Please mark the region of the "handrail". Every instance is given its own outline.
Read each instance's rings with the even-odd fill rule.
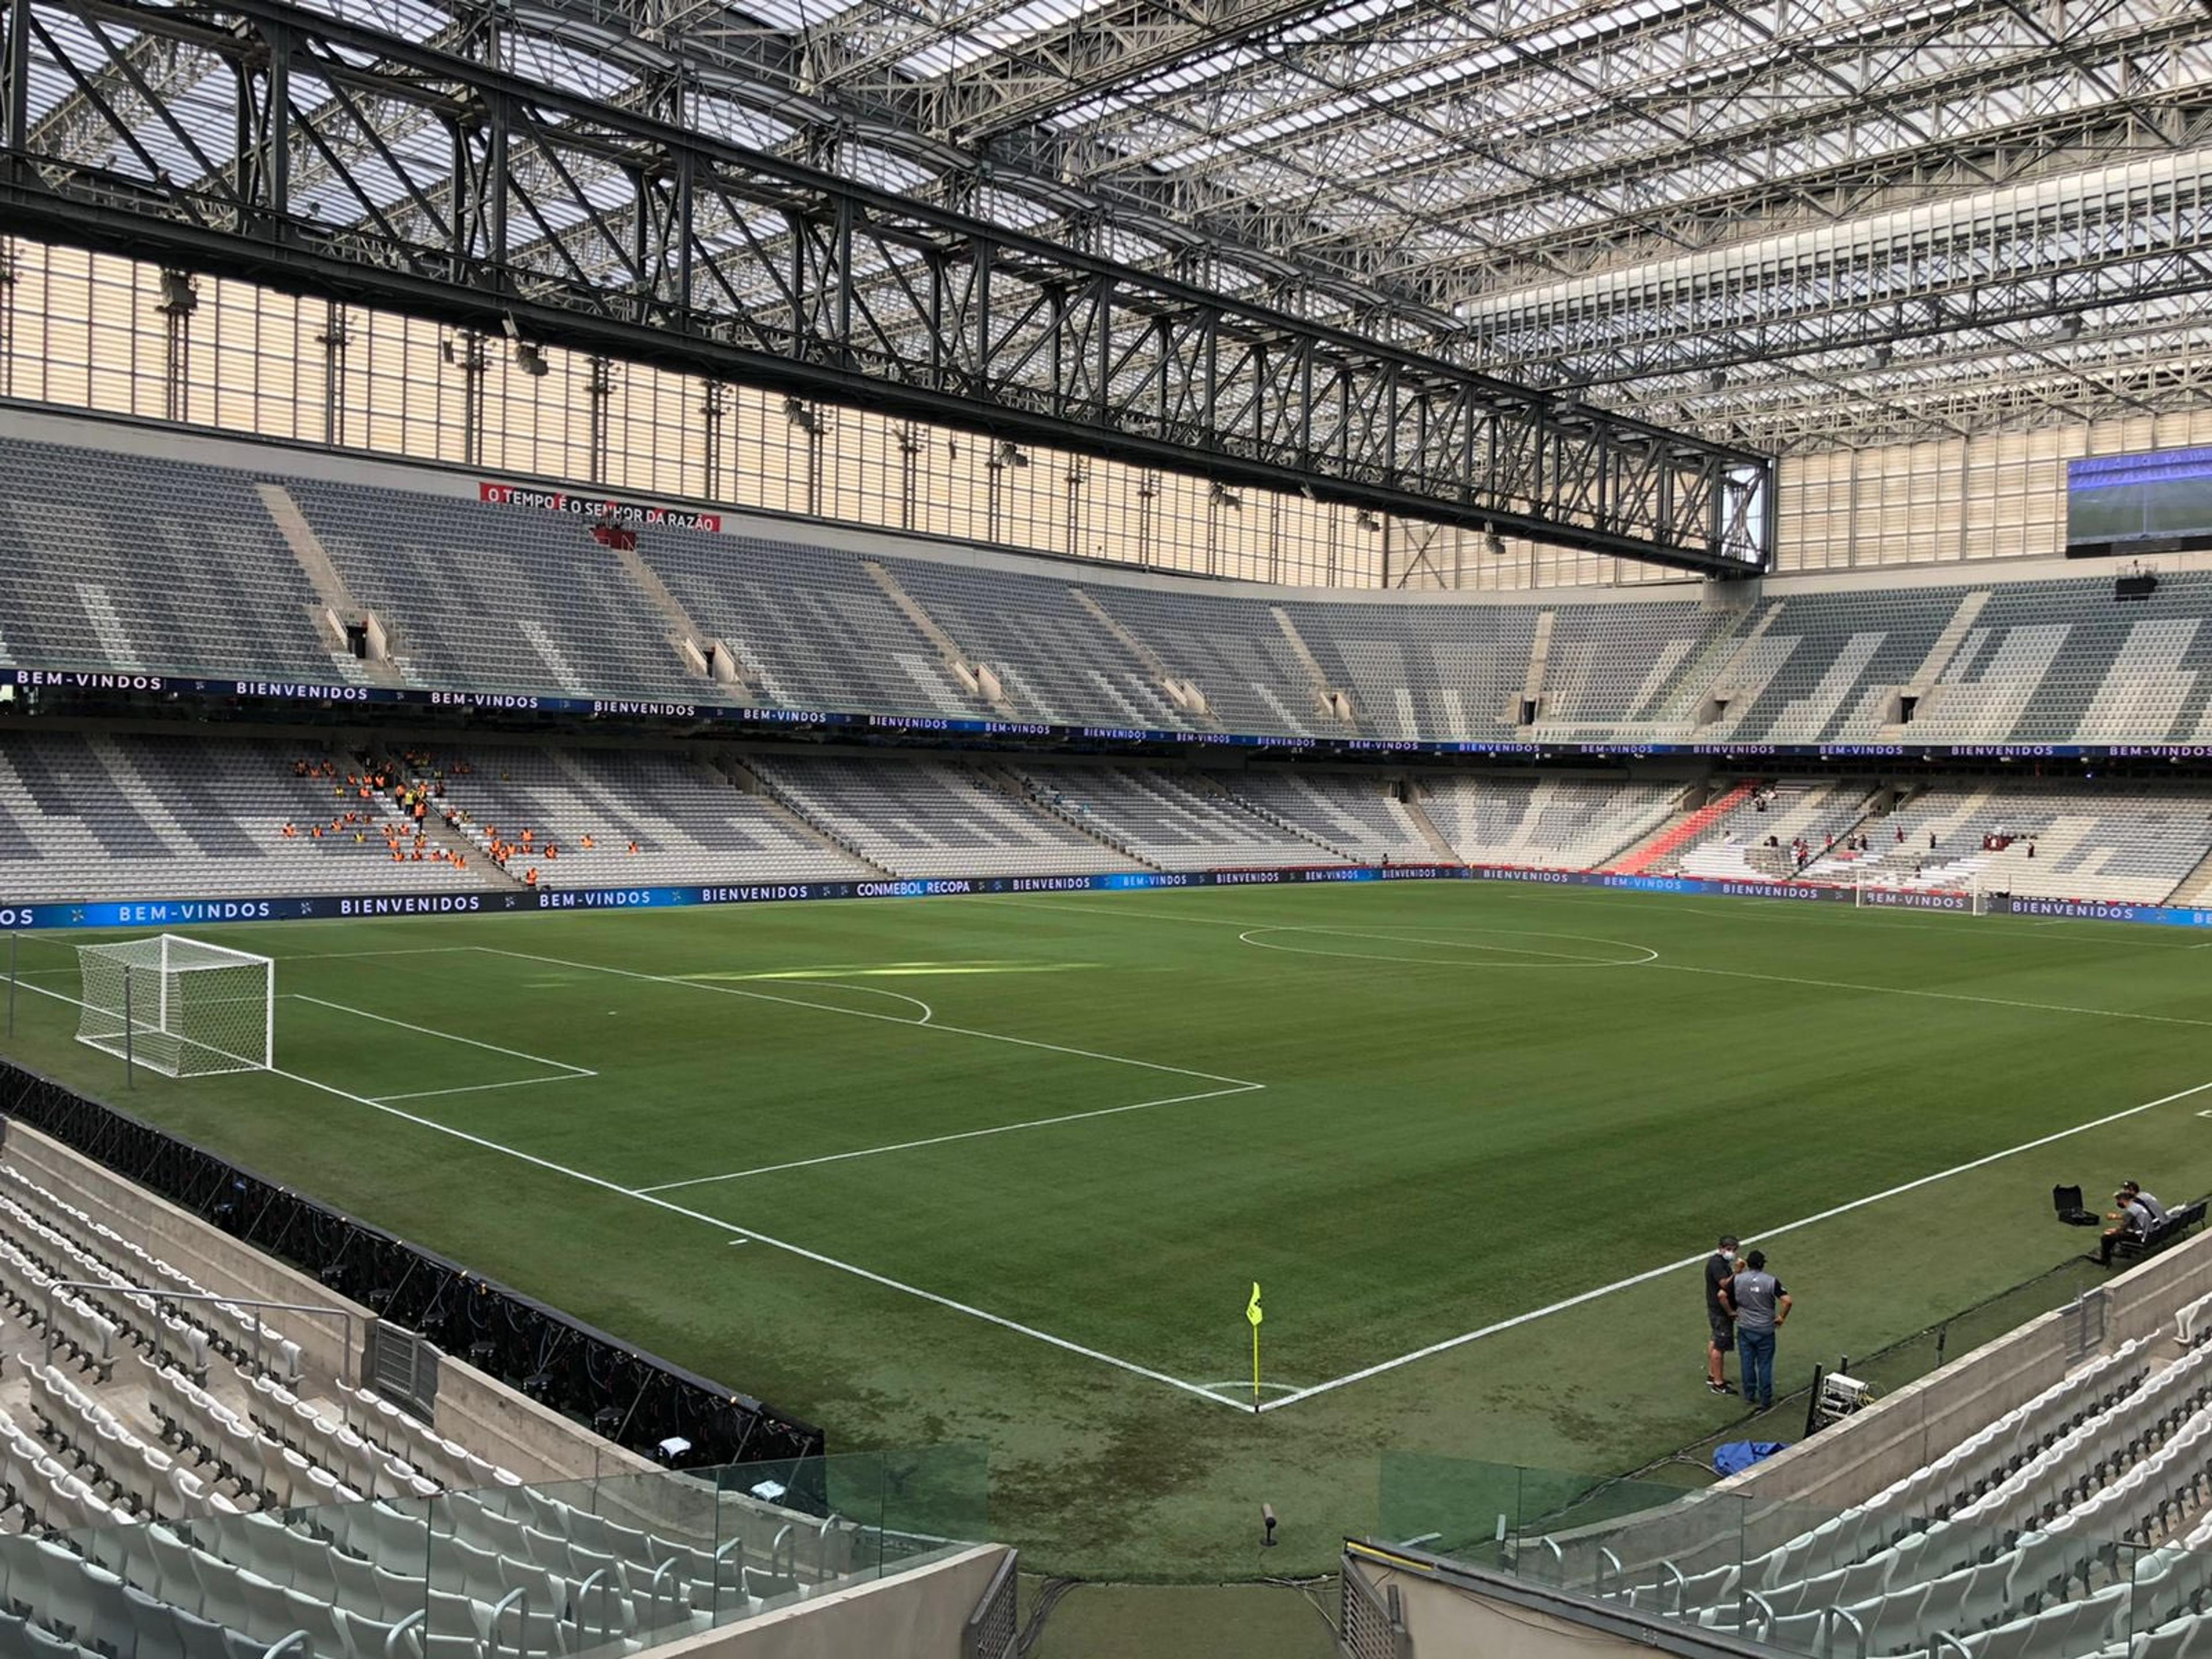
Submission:
[[[514,1649],[518,1657],[528,1651],[528,1601],[526,1589],[520,1586],[509,1592],[494,1605],[488,1624],[484,1650],[487,1655],[495,1656],[502,1650],[503,1645],[500,1633],[501,1622],[510,1606],[520,1604],[524,1628]]]
[[[1017,1601],[1018,1551],[1010,1548],[1004,1553],[999,1565],[963,1628],[962,1659],[1012,1659],[1018,1650],[1019,1635]]]
[[[234,1307],[302,1314],[319,1317],[337,1316],[343,1322],[344,1340],[338,1382],[346,1387],[355,1386],[348,1374],[353,1364],[355,1325],[359,1316],[342,1306],[295,1304],[208,1292],[181,1292],[164,1288],[100,1281],[76,1281],[56,1279],[46,1285],[46,1361],[51,1364],[55,1339],[52,1317],[55,1293],[59,1291],[96,1291],[112,1296],[144,1296],[156,1303],[210,1302]],[[263,1322],[257,1316],[254,1322],[254,1361],[257,1370],[267,1373],[261,1362]]]

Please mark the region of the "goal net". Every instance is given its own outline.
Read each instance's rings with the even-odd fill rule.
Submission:
[[[1859,908],[1905,908],[1941,910],[1983,915],[1989,914],[1987,898],[1978,872],[1960,875],[1934,875],[1926,878],[1883,883],[1862,879],[1855,884],[1855,904]]]
[[[77,1041],[173,1077],[192,1077],[273,1066],[273,959],[170,933],[124,943],[78,946],[82,992]]]

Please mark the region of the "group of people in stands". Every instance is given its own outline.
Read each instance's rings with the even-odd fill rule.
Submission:
[[[443,764],[430,751],[409,750],[397,762],[379,762],[362,770],[341,772],[337,762],[327,758],[295,759],[295,777],[329,781],[335,799],[356,799],[364,805],[336,813],[328,823],[305,826],[289,819],[281,829],[282,838],[320,840],[351,832],[355,844],[368,845],[372,829],[378,830],[393,862],[447,862],[459,870],[467,867],[466,854],[429,844],[427,820],[434,811],[451,828],[478,842],[493,864],[504,872],[519,863],[526,886],[539,885],[542,863],[552,863],[561,856],[561,843],[528,826],[503,832],[494,823],[477,824],[469,811],[447,801],[447,778],[471,776],[475,769],[465,760]],[[378,796],[387,797],[398,811],[377,820],[369,805]],[[587,832],[580,837],[582,850],[597,850],[596,836]],[[635,838],[627,842],[628,854],[639,854],[641,844]]]
[[[280,832],[283,839],[324,839],[351,833],[354,844],[368,846],[372,828],[381,831],[381,842],[392,862],[447,862],[459,870],[467,867],[465,854],[429,845],[425,820],[434,800],[442,799],[445,787],[441,773],[430,783],[398,780],[387,765],[341,774],[335,760],[301,758],[295,760],[295,777],[330,781],[335,799],[357,799],[365,805],[335,814],[327,824],[315,823],[304,830],[295,821],[287,819]],[[374,823],[368,805],[377,795],[388,793],[399,811]]]

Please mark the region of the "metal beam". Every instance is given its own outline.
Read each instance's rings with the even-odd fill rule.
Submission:
[[[791,392],[1212,477],[1716,574],[1749,574],[1770,560],[1772,464],[1755,451],[1686,437],[814,169],[481,64],[269,0],[74,0],[65,15],[95,27],[30,29],[30,52],[47,75],[91,85],[143,31],[179,37],[222,60],[185,109],[159,109],[163,128],[192,152],[200,182],[179,185],[126,133],[112,168],[22,143],[4,156],[0,200],[22,231],[491,327],[501,320],[577,349],[649,360]],[[300,132],[310,111],[321,123],[301,136],[360,209],[348,223],[305,218],[285,193],[291,166],[234,164],[207,134]],[[365,112],[411,108],[410,131],[442,131],[445,143],[392,146]],[[386,206],[404,199],[422,216],[404,234]]]

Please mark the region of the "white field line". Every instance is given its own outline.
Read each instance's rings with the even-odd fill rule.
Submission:
[[[805,1008],[817,1012],[1030,1048],[1245,1088],[1262,1087],[1252,1080],[1010,1035],[933,1022],[925,1023],[864,1010],[816,1002],[734,986],[477,945],[485,953],[683,988],[696,991]]]
[[[929,1303],[1220,1405],[1243,1408],[1205,1388],[939,1294],[685,1206],[416,1114],[303,1075],[271,1067],[272,1075],[605,1191],[701,1224],[731,1236],[734,1243],[756,1243]],[[40,987],[25,987],[35,994],[81,1007],[80,1000]]]
[[[461,1036],[302,994],[287,993],[289,998],[457,1043],[548,1066],[577,1077],[595,1077],[599,1074],[593,1070],[537,1054]]]
[[[298,953],[276,957],[279,963],[329,960],[342,960],[454,953],[471,950],[471,946],[453,945],[431,947],[413,947],[345,951]]]
[[[582,1080],[586,1077],[596,1077],[598,1073],[563,1073],[547,1077],[530,1078],[395,1094],[377,1097],[375,1103],[382,1104],[396,1102]]]
[[[1746,1245],[1790,1233],[2087,1132],[2211,1091],[2212,1079],[2157,1098],[2068,1127],[1773,1227],[1741,1235]],[[1708,1252],[1701,1252],[1499,1321],[1264,1403],[1261,1411],[1271,1410],[1370,1378],[1696,1265]]]
[[[1718,904],[1692,904],[1701,896],[1620,889],[1561,889],[1506,882],[1462,883],[1462,890],[1512,894],[1522,900],[1610,905],[1620,900],[1647,900],[1670,910],[1764,924],[1787,917],[1850,925],[1923,927],[1948,926],[1960,920],[1956,914],[1936,915],[1899,908],[1863,908],[1834,903],[1788,903],[1724,899]],[[2060,918],[1974,935],[1978,942],[1999,938],[2020,943],[2124,944],[2150,950],[2212,950],[2212,942],[2184,945],[2154,935],[2162,930],[2097,922],[2089,918]],[[1087,905],[1041,899],[974,896],[948,899],[948,902],[1058,911],[1095,917],[1121,916],[1207,925],[1257,928],[1249,917],[1185,915],[1130,907],[1117,895],[1108,895],[1101,903]],[[2104,933],[2072,932],[2044,936],[2030,929],[2062,924],[2078,929],[2102,926]]]
[[[1638,964],[1642,969],[1739,978],[1820,988],[1977,1004],[2034,1012],[2043,1012],[2198,1027],[2212,1027],[2212,1020],[2069,1005],[2058,1005],[1968,994],[1824,980],[1659,961]]]
[[[1262,1084],[1244,1085],[948,1133],[747,1169],[726,1174],[684,1179],[636,1188],[641,1194],[659,1193],[971,1139],[1246,1093],[1264,1088]]]

